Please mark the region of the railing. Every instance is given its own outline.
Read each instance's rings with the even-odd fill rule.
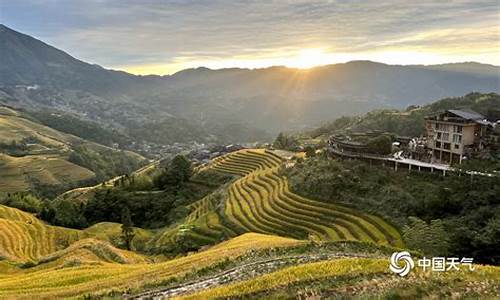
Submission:
[[[328,147],[328,151],[332,153],[344,156],[355,158],[359,157],[360,158],[384,159],[386,159],[390,158],[390,156],[377,154],[371,153],[367,153],[355,152],[338,149],[336,149],[332,147]]]

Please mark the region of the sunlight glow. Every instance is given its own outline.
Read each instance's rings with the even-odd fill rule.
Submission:
[[[401,65],[424,64],[439,64],[453,62],[475,61],[500,63],[497,53],[498,47],[491,49],[483,50],[482,52],[464,55],[460,53],[456,53],[454,49],[433,49],[425,50],[409,47],[387,47],[364,52],[336,52],[330,48],[279,49],[269,53],[249,55],[238,55],[227,57],[213,57],[179,56],[163,64],[154,64],[119,66],[113,66],[114,69],[124,70],[131,73],[141,75],[156,74],[161,75],[172,74],[183,69],[205,67],[212,69],[235,68],[243,68],[256,69],[274,66],[284,66],[292,68],[307,69],[330,64],[343,63],[356,60],[368,60],[381,63]]]
[[[304,69],[322,65],[325,65],[333,62],[332,54],[328,54],[322,49],[305,49],[299,52],[297,58],[292,58],[288,64],[285,64],[289,67],[301,68]]]

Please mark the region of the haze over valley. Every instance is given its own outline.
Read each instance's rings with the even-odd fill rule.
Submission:
[[[500,51],[499,2],[489,0],[419,1],[414,3],[396,0],[364,1],[297,0],[291,1],[180,1],[98,0],[76,1],[0,0],[0,299],[444,299],[500,299]]]
[[[419,105],[450,96],[460,96],[472,91],[483,92],[499,91],[500,82],[500,67],[476,63],[465,63],[434,65],[397,66],[365,61],[355,61],[306,69],[296,69],[284,67],[272,67],[261,69],[243,69],[237,68],[213,70],[202,67],[180,71],[172,75],[162,76],[137,76],[123,72],[108,70],[96,65],[81,61],[54,47],[2,25],[0,29],[2,64],[0,68],[0,102],[11,106],[32,109],[54,109],[75,114],[80,117],[132,133],[139,127],[151,127],[164,137],[144,136],[151,141],[162,143],[197,141],[245,142],[269,139],[279,131],[294,131],[308,128],[344,115],[362,114],[374,109],[387,108],[404,108],[410,105]],[[181,134],[162,134],[162,127],[175,127]]]

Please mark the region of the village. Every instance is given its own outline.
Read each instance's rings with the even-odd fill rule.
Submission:
[[[391,166],[396,170],[400,168],[423,170],[432,172],[439,171],[444,174],[448,171],[467,160],[476,159],[490,159],[492,152],[500,149],[500,119],[490,116],[485,116],[471,110],[447,110],[436,114],[427,116],[425,120],[425,135],[417,137],[395,136],[391,133],[373,130],[365,132],[354,132],[346,134],[333,134],[328,141],[327,152],[331,155],[346,158],[354,158],[366,160],[372,163],[378,163]],[[383,148],[372,141],[377,140],[382,140],[391,141],[391,146]]]

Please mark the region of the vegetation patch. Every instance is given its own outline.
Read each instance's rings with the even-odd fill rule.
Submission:
[[[428,255],[451,255],[461,257],[474,257],[477,261],[498,265],[500,259],[496,250],[500,248],[498,236],[500,209],[499,197],[500,189],[498,178],[451,173],[444,177],[439,175],[404,171],[396,172],[390,169],[358,161],[344,161],[334,160],[323,157],[316,157],[298,163],[292,168],[282,170],[281,174],[287,177],[291,188],[297,194],[317,199],[328,204],[341,203],[347,206],[382,217],[402,230],[407,245]]]

